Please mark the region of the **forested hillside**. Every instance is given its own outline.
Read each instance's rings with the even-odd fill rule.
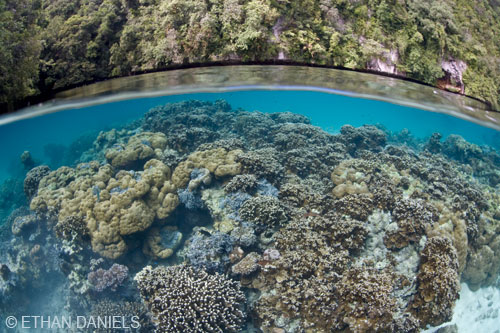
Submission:
[[[370,69],[402,75],[489,101],[497,110],[500,102],[500,0],[494,0],[195,0],[0,0],[0,102],[3,109],[26,97],[85,82],[144,71],[167,68],[172,65],[218,61],[259,61],[279,59],[359,69]]]

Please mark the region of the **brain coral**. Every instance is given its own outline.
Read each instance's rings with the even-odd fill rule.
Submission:
[[[156,319],[157,332],[239,332],[245,317],[244,313],[240,308],[246,297],[240,290],[240,284],[219,274],[210,275],[203,270],[196,270],[186,265],[165,267],[161,266],[154,269],[150,266],[146,267],[135,276],[136,281],[142,297],[146,303]]]

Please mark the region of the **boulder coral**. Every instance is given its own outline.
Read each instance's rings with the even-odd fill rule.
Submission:
[[[172,183],[178,188],[185,188],[191,178],[191,173],[196,169],[206,169],[217,178],[228,176],[234,176],[241,173],[241,164],[237,160],[237,156],[243,152],[238,149],[229,151],[223,148],[216,148],[203,151],[197,151],[189,155],[187,159],[179,164],[175,169],[172,175]]]
[[[166,218],[178,205],[178,199],[175,187],[170,180],[171,170],[159,160],[151,159],[144,166],[144,171],[126,171],[122,170],[114,174],[113,167],[108,164],[101,166],[97,163],[89,163],[89,167],[78,166],[76,170],[63,167],[53,172],[41,182],[39,193],[31,202],[31,209],[37,211],[57,209],[59,221],[63,221],[66,217],[74,215],[83,217],[86,221],[90,236],[93,250],[108,258],[117,258],[127,250],[127,245],[123,236],[130,235],[149,228],[155,218],[162,219]],[[67,180],[62,182],[59,173]],[[54,178],[56,182],[50,182]]]
[[[161,157],[161,155],[166,146],[167,140],[165,134],[161,133],[143,132],[130,137],[126,145],[118,144],[113,145],[110,149],[107,150],[105,155],[106,159],[113,167],[121,169],[135,169],[142,166],[148,159]]]

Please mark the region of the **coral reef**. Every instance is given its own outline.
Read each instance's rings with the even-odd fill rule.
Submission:
[[[455,248],[452,245],[451,239],[440,237],[433,237],[428,239],[424,249],[421,254],[421,259],[419,271],[417,277],[418,291],[410,306],[414,309],[414,316],[419,319],[421,323],[429,324],[436,326],[444,322],[451,320],[453,312],[453,306],[459,295],[460,287],[457,269],[458,269],[458,260]]]
[[[93,148],[83,154],[77,167],[63,166],[53,171],[43,166],[34,168],[25,176],[24,189],[31,207],[14,209],[1,228],[0,249],[0,305],[5,308],[9,298],[25,294],[19,288],[42,288],[47,274],[60,274],[68,291],[66,307],[76,306],[83,313],[108,313],[123,301],[123,313],[137,310],[149,331],[153,330],[132,286],[128,274],[136,273],[137,285],[159,332],[171,331],[196,332],[212,331],[236,332],[244,326],[265,332],[417,332],[428,325],[439,325],[450,319],[461,281],[475,289],[497,283],[500,266],[500,195],[496,178],[500,160],[496,151],[470,144],[455,135],[445,139],[437,132],[427,140],[413,138],[407,130],[395,134],[376,126],[343,126],[339,134],[332,135],[313,125],[306,118],[288,113],[271,114],[233,110],[225,101],[210,102],[190,101],[159,106],[149,111],[142,120],[98,135]],[[10,211],[16,207],[8,198],[2,197]],[[116,301],[99,301],[102,295],[116,297]],[[144,266],[159,262],[168,266]],[[242,311],[246,307],[250,312],[247,318]]]
[[[239,215],[244,220],[259,225],[268,226],[266,227],[280,226],[284,224],[288,221],[289,217],[285,207],[280,202],[277,198],[269,196],[261,196],[259,195],[244,202],[239,209]]]
[[[233,248],[233,239],[227,234],[217,231],[211,233],[201,228],[194,231],[194,234],[187,240],[187,244],[181,255],[183,257],[194,267],[198,269],[203,269],[211,273],[214,272],[223,272],[229,263],[229,255]]]
[[[38,186],[42,178],[49,174],[50,169],[47,165],[42,165],[34,168],[29,171],[26,175],[24,182],[24,192],[29,201],[34,196],[35,196],[38,190]]]
[[[66,217],[74,215],[82,217],[86,220],[91,239],[93,249],[102,255],[111,258],[116,258],[126,252],[127,245],[123,237],[149,228],[155,218],[162,219],[166,218],[178,205],[178,199],[175,186],[170,182],[170,169],[159,160],[151,159],[144,164],[144,171],[118,171],[113,177],[113,168],[109,165],[101,166],[95,162],[81,164],[75,169],[64,167],[52,172],[42,180],[37,196],[31,201],[31,209],[41,213],[50,210],[58,210],[58,221],[63,221]]]
[[[90,315],[96,318],[100,318],[103,320],[107,319],[112,320],[113,316],[123,318],[123,325],[121,321],[119,325],[125,328],[135,328],[137,324],[139,327],[135,331],[142,333],[146,333],[154,331],[155,328],[153,324],[147,309],[141,302],[133,301],[118,302],[110,299],[104,299],[92,304]],[[93,331],[96,333],[111,333],[116,332],[117,328],[111,328],[114,326],[108,324],[108,328],[100,328]]]
[[[237,282],[226,278],[222,275],[210,275],[202,270],[196,270],[189,266],[182,265],[166,267],[161,266],[154,268],[148,266],[134,276],[142,297],[155,317],[156,332],[239,332],[245,318],[242,308],[245,298]]]
[[[100,268],[94,271],[88,272],[88,280],[93,287],[94,290],[98,292],[102,292],[107,289],[114,291],[120,286],[128,276],[129,269],[126,266],[115,263],[107,270]]]
[[[154,258],[165,259],[171,256],[174,252],[179,246],[183,237],[181,232],[178,231],[176,227],[170,226],[165,226],[161,228],[153,228],[149,229],[143,249],[144,253]]]
[[[158,158],[162,153],[166,145],[166,136],[162,133],[141,132],[141,133],[137,134],[130,137],[126,145],[116,144],[106,151],[105,157],[112,166],[119,169],[140,169],[146,160],[153,158]]]

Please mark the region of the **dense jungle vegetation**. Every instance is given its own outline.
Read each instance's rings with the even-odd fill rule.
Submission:
[[[497,109],[500,103],[500,0],[207,0],[0,0],[0,105],[5,109],[12,106],[13,101],[76,84],[143,71],[166,68],[170,65],[228,60],[251,61],[281,59],[359,69],[370,68],[369,63],[375,59],[394,65],[398,73],[434,85],[443,77],[442,62],[452,60],[462,61],[467,65],[463,75],[465,93],[488,101]]]

